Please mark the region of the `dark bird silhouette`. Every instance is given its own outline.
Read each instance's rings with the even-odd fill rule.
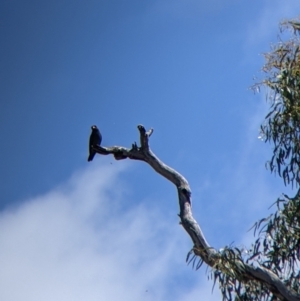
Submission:
[[[96,125],[92,125],[94,126],[91,126],[92,132],[90,136],[89,143],[89,154],[88,161],[92,161],[96,153],[93,148],[93,146],[98,145],[100,145],[102,140],[102,136],[99,130]]]

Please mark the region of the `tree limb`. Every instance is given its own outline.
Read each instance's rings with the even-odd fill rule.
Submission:
[[[194,245],[193,250],[194,254],[200,256],[202,260],[212,268],[217,268],[219,263],[220,253],[208,244],[200,227],[192,215],[191,204],[191,190],[187,180],[175,170],[163,163],[151,150],[149,146],[149,137],[153,134],[153,129],[150,129],[147,133],[143,126],[139,124],[138,129],[140,133],[140,146],[139,148],[135,142],[130,149],[118,146],[108,147],[99,146],[97,145],[93,147],[96,152],[102,155],[106,155],[113,154],[116,160],[130,159],[143,161],[147,163],[158,173],[173,183],[177,188],[180,212],[179,215],[181,222],[181,224],[190,236]],[[296,301],[300,301],[300,297],[295,291],[289,290],[279,278],[273,272],[262,267],[255,267],[240,261],[236,265],[243,266],[241,278],[244,281],[255,280],[267,286],[272,293],[282,300]]]

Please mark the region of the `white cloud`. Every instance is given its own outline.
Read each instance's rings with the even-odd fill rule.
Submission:
[[[148,206],[140,204],[135,207],[126,209],[126,186],[121,177],[126,169],[126,163],[106,166],[96,166],[76,174],[68,183],[47,194],[28,201],[16,208],[0,213],[0,264],[1,268],[0,277],[1,286],[0,300],[11,301],[45,301],[62,300],[66,301],[99,300],[192,300],[191,296],[200,298],[207,294],[206,300],[213,300],[216,294],[211,295],[212,282],[207,282],[202,273],[193,271],[191,267],[186,267],[185,256],[191,245],[180,227],[169,222],[160,210],[152,204]]]

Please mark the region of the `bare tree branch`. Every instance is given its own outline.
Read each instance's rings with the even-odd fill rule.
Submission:
[[[140,142],[141,146],[139,148],[135,142],[130,149],[124,147],[116,146],[111,147],[93,146],[94,150],[101,155],[106,155],[113,154],[116,160],[130,159],[143,161],[147,163],[158,173],[170,181],[176,186],[178,193],[179,206],[180,210],[179,216],[181,220],[181,224],[190,236],[194,244],[193,251],[195,255],[200,256],[203,261],[211,267],[215,269],[219,269],[221,253],[211,247],[206,240],[202,231],[196,220],[192,217],[191,202],[191,190],[187,180],[175,170],[168,166],[159,159],[155,155],[151,150],[149,146],[149,138],[153,132],[151,128],[147,133],[143,126],[139,124],[138,129],[140,133]],[[240,259],[235,259],[235,265],[238,270],[237,274],[241,280],[246,282],[250,280],[255,280],[267,286],[274,295],[283,300],[296,301],[300,301],[300,297],[295,291],[289,290],[279,278],[271,271],[263,267],[256,267],[246,264]]]

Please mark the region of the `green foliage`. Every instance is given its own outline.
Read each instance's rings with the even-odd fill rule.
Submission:
[[[266,62],[262,70],[267,74],[266,79],[254,87],[264,86],[268,87],[268,98],[270,101],[270,112],[265,116],[265,121],[261,127],[261,138],[274,144],[274,148],[272,157],[268,164],[271,171],[276,172],[283,178],[285,184],[300,184],[300,83],[300,41],[298,35],[300,32],[300,23],[296,21],[289,21],[282,24],[281,29],[292,29],[292,35],[288,41],[281,42],[274,46],[271,52],[264,55]]]
[[[213,288],[217,282],[224,301],[233,301],[231,300],[239,301],[243,300],[264,301],[275,301],[279,300],[270,291],[267,286],[255,280],[249,280],[249,277],[245,277],[248,268],[245,266],[245,262],[252,264],[246,258],[248,252],[243,251],[235,247],[225,247],[214,255],[215,264],[209,276],[214,282]],[[197,269],[201,267],[203,260],[195,255],[194,251],[197,251],[193,249],[189,253],[187,257],[187,262],[193,264],[193,267]],[[253,259],[253,263],[255,266],[255,259]]]
[[[253,245],[250,251],[250,256],[247,261],[253,263],[255,262],[275,273],[285,284],[289,288],[294,289],[299,295],[300,291],[300,273],[299,269],[300,257],[300,188],[295,197],[291,198],[286,195],[276,201],[277,211],[267,219],[262,219],[254,225],[254,233],[258,232],[259,237]]]
[[[300,21],[288,21],[281,24],[281,29],[291,29],[292,33],[289,39],[272,47],[271,52],[265,54],[265,64],[263,68],[267,78],[253,88],[264,86],[268,88],[267,98],[270,102],[270,109],[261,128],[261,136],[265,142],[273,143],[274,147],[271,159],[267,164],[272,172],[277,172],[283,179],[285,184],[300,185],[300,179],[300,46],[300,41],[298,36],[300,32]],[[300,188],[295,197],[291,199],[286,195],[276,201],[277,211],[267,218],[263,218],[254,225],[254,232],[258,237],[250,250],[243,254],[235,249],[230,249],[230,253],[235,255],[235,260],[223,256],[224,260],[236,271],[236,262],[242,262],[253,267],[260,266],[275,273],[288,289],[300,294],[300,273],[299,269],[300,259]],[[254,280],[245,279],[242,273],[235,274],[225,269],[220,265],[213,271],[214,281],[218,280],[222,295],[224,300],[266,300],[271,301],[280,300],[280,296],[273,292],[267,285]]]
[[[255,280],[249,281],[232,277],[218,270],[214,270],[213,275],[214,281],[218,280],[220,289],[224,300],[233,301],[231,300],[240,301],[247,301],[251,300],[256,301],[273,301],[278,300],[270,291],[266,286]]]
[[[276,275],[288,289],[300,295],[300,187],[293,199],[285,195],[276,201],[277,211],[267,218],[263,218],[254,225],[254,234],[257,238],[250,250],[242,250],[232,247],[226,247],[215,254],[214,259],[215,264],[210,275],[214,283],[218,282],[224,300],[235,300],[278,301],[283,299],[282,294],[271,285],[256,279],[247,273],[251,267],[258,267],[268,270]],[[299,37],[300,31],[300,21],[286,21],[280,25],[282,30],[291,29],[291,34],[290,38],[273,46],[270,52],[264,55],[266,60],[263,69],[266,75],[265,79],[253,88],[267,87],[267,98],[270,102],[270,109],[261,128],[261,137],[266,142],[270,142],[274,147],[271,159],[267,164],[271,171],[279,174],[283,179],[285,186],[289,184],[299,186],[300,182],[300,41]],[[189,254],[187,259],[198,269],[204,261],[200,258],[197,263],[197,250],[192,250]],[[188,259],[193,254],[192,259]]]

